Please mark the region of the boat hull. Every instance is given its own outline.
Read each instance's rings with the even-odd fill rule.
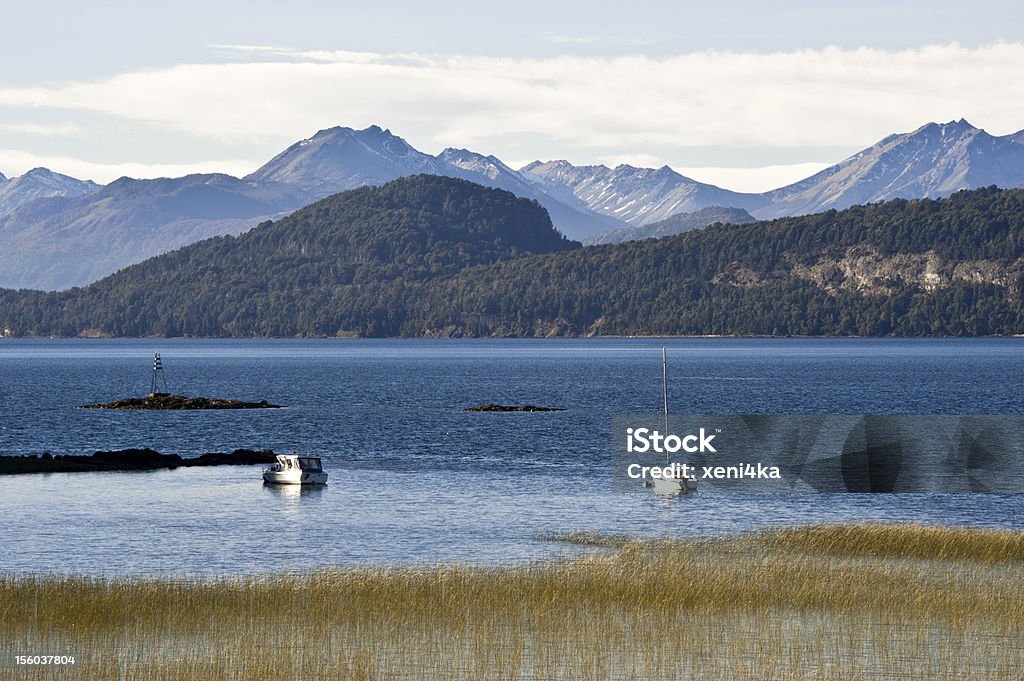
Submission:
[[[268,484],[293,485],[323,485],[327,484],[328,474],[325,472],[319,472],[291,470],[289,471],[264,471],[263,476],[264,482]]]
[[[655,478],[648,483],[650,487],[655,493],[662,494],[683,494],[697,491],[697,481],[692,479],[682,478]]]

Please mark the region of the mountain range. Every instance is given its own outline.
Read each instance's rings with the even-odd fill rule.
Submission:
[[[942,197],[959,190],[985,186],[1016,187],[1024,181],[1024,131],[1001,137],[993,136],[961,119],[944,124],[929,123],[910,133],[892,135],[846,160],[799,182],[768,193],[770,204],[753,212],[756,217],[765,218],[812,213],[898,198]]]
[[[418,151],[401,138],[375,125],[362,130],[340,127],[328,129],[295,143],[244,179],[221,175],[200,175],[152,180],[120,179],[104,187],[38,168],[12,180],[0,175],[0,287],[54,289],[84,285],[128,265],[214,235],[239,234],[264,221],[277,219],[324,196],[365,185],[379,185],[400,177],[421,174],[449,176],[508,191],[543,205],[562,234],[581,241],[600,233],[653,224],[670,217],[716,207],[741,209],[760,219],[813,213],[894,198],[942,197],[957,190],[993,185],[1011,187],[1024,185],[1024,131],[998,138],[961,120],[942,124],[930,123],[910,133],[892,135],[857,154],[798,183],[760,194],[734,192],[688,178],[665,166],[656,169],[628,166],[575,166],[565,161],[533,162],[516,171],[495,157],[452,147],[434,156]]]
[[[318,198],[363,185],[379,185],[400,177],[418,174],[430,174],[465,179],[488,187],[505,189],[521,197],[536,200],[547,209],[554,222],[568,237],[579,238],[596,230],[626,226],[617,218],[596,213],[583,205],[571,205],[558,199],[493,156],[487,156],[463,149],[448,148],[434,156],[418,151],[401,138],[374,125],[363,130],[340,127],[323,130],[312,137],[294,144],[245,179],[252,182],[278,182],[301,187]]]
[[[266,222],[242,235],[211,238],[131,266],[86,287],[57,292],[0,290],[0,336],[382,337],[704,335],[966,336],[1020,334],[1024,329],[1024,190],[987,188],[958,192],[945,199],[904,199],[742,225],[717,225],[663,238],[584,247],[556,232],[546,211],[537,202],[456,178],[418,175],[328,196],[276,222]]]

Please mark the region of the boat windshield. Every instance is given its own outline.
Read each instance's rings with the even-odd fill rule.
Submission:
[[[304,471],[321,471],[322,469],[320,458],[304,457],[300,457],[299,462],[300,468]]]

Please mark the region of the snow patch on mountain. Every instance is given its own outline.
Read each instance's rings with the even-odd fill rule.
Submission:
[[[0,215],[5,215],[36,199],[58,197],[77,197],[96,191],[101,186],[91,181],[84,181],[43,168],[35,168],[18,177],[0,182]]]
[[[612,168],[602,165],[575,166],[564,160],[543,162],[535,161],[519,169],[523,175],[552,190],[567,193],[595,212],[615,217],[633,225],[649,224],[666,218],[675,213],[696,211],[713,206],[728,206],[749,209],[759,208],[768,201],[759,195],[734,192],[688,178],[665,166],[655,169],[621,165]]]

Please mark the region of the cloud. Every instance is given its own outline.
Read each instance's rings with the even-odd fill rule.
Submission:
[[[177,177],[194,173],[224,173],[236,176],[242,176],[256,169],[261,162],[237,160],[213,161],[205,161],[187,164],[151,164],[131,162],[113,163],[98,163],[68,156],[40,154],[15,149],[0,149],[0,161],[3,165],[1,169],[8,177],[14,177],[37,167],[45,167],[81,179],[90,179],[104,184],[124,176],[139,178]]]
[[[70,123],[66,124],[47,124],[25,123],[0,123],[0,132],[44,136],[76,136],[81,134],[82,130],[78,125]]]
[[[810,162],[797,164],[777,165],[750,168],[718,167],[675,168],[678,172],[698,181],[723,187],[736,191],[758,193],[779,188],[806,178],[830,166],[829,163]]]
[[[830,163],[816,162],[774,165],[755,167],[708,167],[700,166],[674,167],[677,172],[697,181],[730,189],[735,191],[757,193],[779,188],[806,178],[830,166]],[[598,161],[603,164],[612,167],[623,164],[639,167],[660,167],[667,164],[664,158],[658,156],[643,154],[628,155],[599,156]]]
[[[395,62],[400,59],[401,55],[387,55],[371,52],[359,52],[336,50],[303,50],[282,46],[249,45],[239,44],[216,44],[208,46],[218,53],[239,56],[268,56],[282,58],[299,62],[303,61],[345,63],[354,63]]]
[[[385,125],[426,151],[435,152],[448,145],[465,146],[507,158],[562,157],[578,162],[593,162],[597,157],[658,158],[671,165],[687,167],[687,148],[758,149],[743,165],[772,165],[769,149],[858,148],[893,132],[911,130],[930,120],[968,119],[999,135],[1023,128],[1018,93],[1024,91],[1024,42],[1004,42],[973,48],[952,44],[901,50],[830,48],[771,53],[710,51],[663,57],[636,56],[528,58],[307,50],[270,46],[220,45],[239,60],[130,71],[99,80],[0,88],[0,107],[90,112],[228,144],[280,144],[333,125]],[[826,161],[809,151],[806,160]]]
[[[630,165],[636,167],[659,167],[666,164],[663,157],[651,154],[640,153],[623,154],[599,155],[597,159],[600,163],[611,167],[622,165]]]

